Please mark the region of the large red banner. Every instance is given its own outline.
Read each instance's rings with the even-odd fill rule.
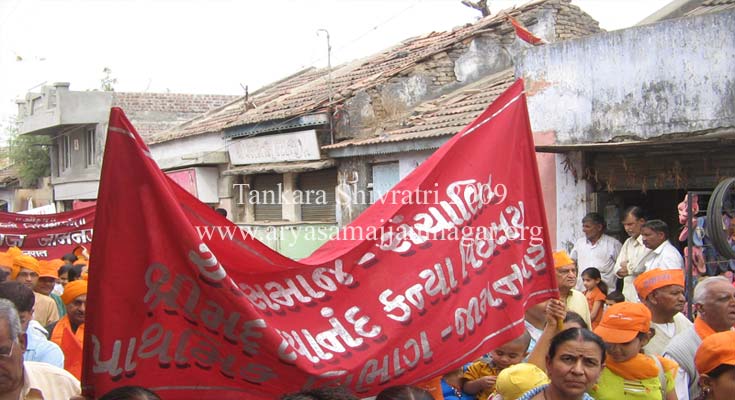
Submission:
[[[299,262],[281,256],[224,219],[176,185],[159,170],[142,140],[120,109],[112,108],[98,202],[88,300],[83,381],[87,395],[98,395],[118,386],[134,384],[150,387],[166,399],[211,399],[270,398],[309,387],[343,384],[362,396],[374,395],[387,386],[420,382],[471,360],[523,332],[524,309],[531,305],[558,295],[522,81],[518,82],[469,125],[312,256]]]
[[[78,246],[90,247],[92,241],[95,212],[94,206],[58,214],[32,215],[0,212],[0,251],[6,251],[13,246],[17,246],[25,253],[40,259],[55,259],[72,252]]]

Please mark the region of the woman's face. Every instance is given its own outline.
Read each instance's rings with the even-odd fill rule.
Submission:
[[[556,391],[562,394],[564,398],[572,399],[581,397],[586,392],[596,383],[604,366],[602,362],[602,350],[596,343],[574,339],[560,344],[553,359],[547,358],[547,369],[550,380]]]
[[[714,379],[709,378],[709,383],[710,391],[707,399],[720,400],[732,399],[733,395],[735,392],[735,368],[731,368],[726,372]]]

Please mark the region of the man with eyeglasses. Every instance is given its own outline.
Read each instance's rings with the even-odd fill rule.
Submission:
[[[26,350],[23,357],[25,361],[32,361],[45,362],[63,369],[64,366],[64,356],[62,351],[59,346],[48,339],[48,331],[32,318],[35,299],[33,291],[24,285],[18,282],[2,282],[0,285],[0,297],[11,301],[17,309],[23,330],[27,334]]]
[[[33,290],[38,281],[40,274],[40,266],[38,261],[34,257],[22,254],[13,258],[13,280],[22,283]],[[38,321],[43,327],[59,320],[59,316],[58,310],[54,300],[48,296],[35,292],[35,305],[34,320]]]
[[[23,360],[23,354],[25,350],[26,336],[22,331],[19,315],[13,304],[6,299],[0,299],[0,400],[28,400],[33,399],[56,400],[69,399],[74,396],[80,395],[81,389],[79,381],[63,369],[44,363]]]
[[[568,311],[573,311],[581,316],[589,328],[591,324],[590,312],[587,300],[584,294],[574,289],[577,281],[577,267],[574,261],[566,251],[562,250],[553,253],[554,263],[557,279],[558,288],[560,293],[560,299],[565,302]]]

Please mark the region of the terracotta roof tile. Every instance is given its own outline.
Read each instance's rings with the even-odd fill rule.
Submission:
[[[497,14],[446,32],[433,32],[406,40],[395,46],[372,56],[335,67],[331,73],[331,85],[334,103],[340,103],[353,96],[355,92],[375,87],[402,73],[406,73],[422,61],[443,52],[450,51],[454,46],[480,34],[494,34],[507,44],[515,39],[514,31],[503,13],[507,13],[525,24],[535,17],[532,13],[538,10],[555,10],[557,19],[562,25],[557,30],[558,39],[580,36],[601,31],[597,22],[567,0],[538,0],[516,8],[509,9]],[[247,102],[242,98],[231,104],[209,112],[169,131],[160,133],[149,140],[154,143],[211,132],[220,132],[227,128],[292,118],[323,109],[329,101],[329,87],[327,69],[308,69],[263,88],[250,95]]]
[[[418,105],[414,110],[414,114],[405,123],[406,127],[388,131],[379,136],[367,138],[349,140],[322,147],[326,149],[337,149],[352,146],[360,146],[452,135],[458,132],[472,121],[515,81],[512,70],[507,70],[501,73],[483,79],[473,84],[441,97]]]
[[[735,0],[706,0],[698,7],[688,12],[685,16],[693,16],[719,12],[731,9],[735,9]]]

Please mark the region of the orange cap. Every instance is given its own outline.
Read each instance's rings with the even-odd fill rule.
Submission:
[[[48,265],[52,266],[52,267],[56,268],[58,274],[58,269],[62,266],[66,264],[63,260],[59,259],[50,259],[52,260],[47,260]]]
[[[653,269],[638,276],[634,281],[634,285],[641,299],[646,299],[651,292],[665,286],[676,285],[684,287],[685,283],[683,270],[679,269],[666,270],[658,269]]]
[[[650,325],[652,316],[650,310],[644,305],[640,303],[621,302],[611,306],[604,313],[601,321],[598,326],[594,329],[594,333],[600,336],[605,342],[617,344],[627,343],[633,340],[640,333],[646,333],[650,331]]]
[[[58,273],[58,268],[54,267],[54,266],[50,261],[40,260],[39,263],[39,278],[44,277],[48,277],[57,279],[59,278]]]
[[[726,331],[713,334],[704,339],[697,351],[694,360],[697,370],[701,374],[705,374],[710,372],[721,365],[731,365],[735,366],[735,331]]]
[[[573,264],[574,264],[574,260],[571,259],[571,258],[566,251],[562,250],[553,253],[554,264],[555,268],[559,268]]]

